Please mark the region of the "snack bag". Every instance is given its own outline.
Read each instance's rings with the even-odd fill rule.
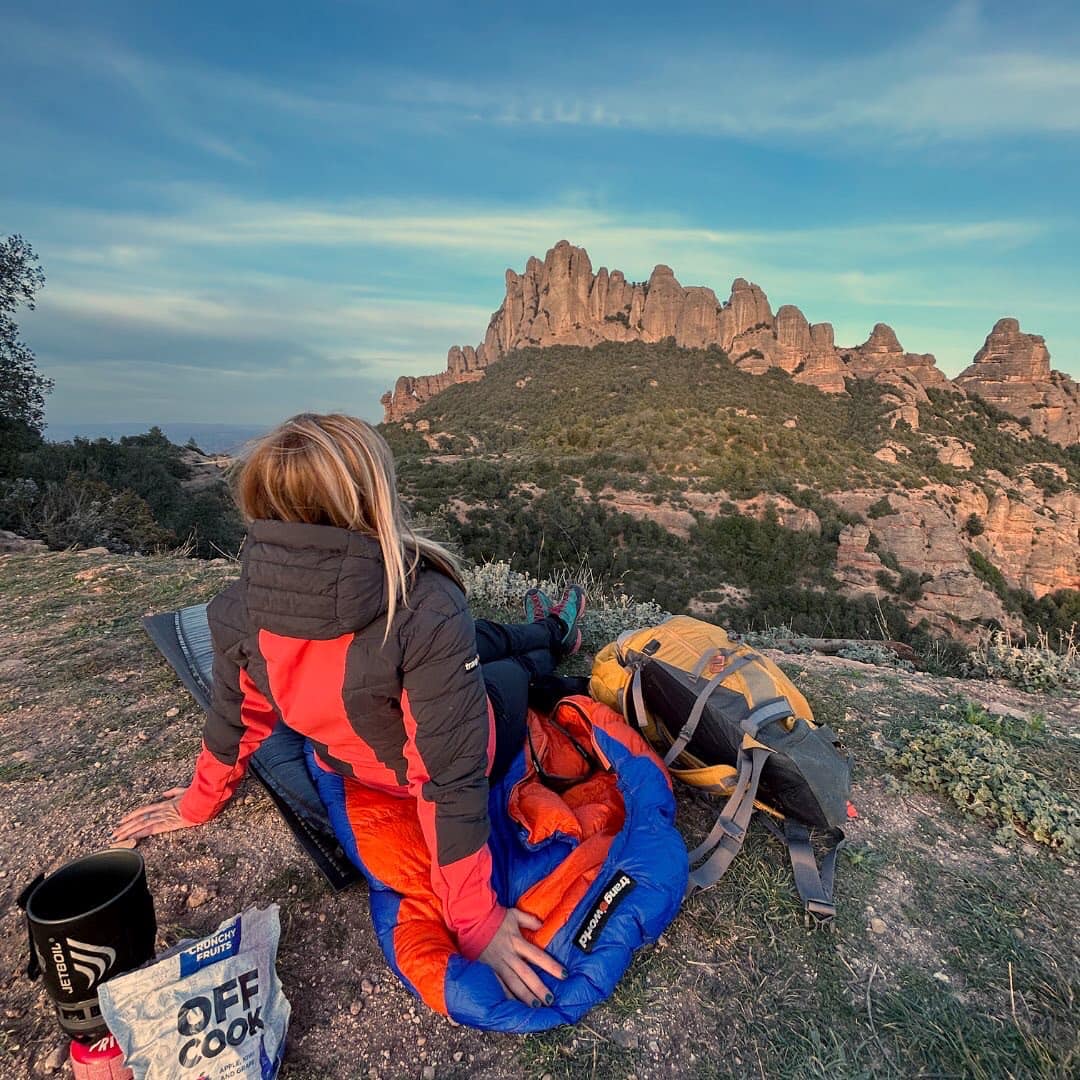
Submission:
[[[125,1063],[139,1080],[274,1080],[280,1067],[291,1008],[282,991],[275,967],[280,927],[277,904],[265,909],[250,909],[222,923],[214,933],[203,939],[183,942],[147,966],[104,983],[100,990],[101,1013],[124,1053]]]

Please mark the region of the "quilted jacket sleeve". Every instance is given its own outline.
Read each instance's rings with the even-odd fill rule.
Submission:
[[[489,834],[487,775],[493,746],[493,719],[480,671],[473,623],[462,598],[447,611],[447,598],[417,610],[409,622],[408,637],[403,641],[402,708],[406,732],[405,751],[409,789],[417,801],[421,827],[431,855],[433,889],[440,900],[448,927],[456,934],[462,953],[472,960],[482,952],[501,923],[505,911],[498,903],[492,884],[492,857],[487,842]]]
[[[179,805],[179,811],[186,820],[203,823],[216,816],[232,796],[244,774],[250,757],[277,722],[277,710],[256,686],[245,669],[242,649],[243,631],[233,627],[235,599],[227,590],[209,605],[208,618],[214,649],[212,701],[203,729],[203,741],[191,784]]]

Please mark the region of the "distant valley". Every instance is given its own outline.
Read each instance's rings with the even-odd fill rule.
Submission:
[[[265,432],[270,425],[244,425],[181,421],[133,423],[129,422],[118,423],[98,422],[58,423],[50,421],[45,435],[51,441],[62,442],[78,437],[94,439],[105,438],[114,440],[144,433],[156,425],[172,443],[182,446],[192,440],[207,454],[228,454],[236,452],[245,442]]]

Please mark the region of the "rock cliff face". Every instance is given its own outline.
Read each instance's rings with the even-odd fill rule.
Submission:
[[[879,322],[875,326],[866,342],[852,350],[842,350],[841,358],[845,374],[863,379],[872,379],[890,388],[884,399],[894,406],[891,416],[892,424],[902,420],[915,430],[919,425],[918,405],[929,401],[927,387],[946,388],[950,382],[937,368],[933,354],[912,354],[904,350],[892,328]]]
[[[904,570],[919,574],[925,583],[914,610],[933,625],[955,634],[955,619],[1011,621],[998,597],[977,578],[968,560],[967,545],[972,546],[1003,572],[1011,586],[1023,588],[1038,597],[1060,589],[1080,589],[1080,494],[1073,489],[1048,497],[1029,478],[1005,491],[1006,477],[991,473],[984,484],[930,485],[916,492],[889,492],[890,513],[871,517],[867,511],[883,495],[880,491],[837,493],[831,497],[844,509],[871,518],[868,524],[848,525],[840,535],[836,574],[850,591],[883,594],[878,575],[886,569],[877,551],[889,552]],[[984,524],[984,532],[973,540],[964,533],[964,521],[974,513]]]
[[[600,268],[595,274],[587,251],[560,240],[543,259],[529,258],[523,273],[507,270],[504,302],[490,320],[484,339],[478,346],[454,346],[449,350],[446,371],[434,375],[399,378],[393,391],[382,396],[386,422],[398,422],[449,386],[482,378],[485,367],[518,348],[564,344],[590,346],[609,341],[659,341],[669,337],[685,348],[721,347],[740,368],[756,374],[778,366],[798,381],[831,393],[844,393],[846,378],[874,379],[888,386],[893,420],[918,428],[920,404],[927,402],[927,389],[957,386],[983,397],[1016,416],[1030,416],[1033,430],[1063,444],[1080,441],[1080,387],[1065,375],[1049,370],[1049,356],[1042,338],[1021,334],[1015,319],[1000,320],[970,368],[953,384],[937,369],[933,355],[906,353],[890,326],[877,324],[864,344],[838,348],[830,323],[810,323],[797,306],[783,305],[774,313],[762,288],[741,278],[734,280],[728,298],[721,302],[710,287],[681,285],[669,266],[656,265],[647,282],[629,282],[621,271]]]
[[[1080,442],[1080,385],[1063,373],[1051,370],[1049,353],[1043,337],[1022,332],[1016,318],[1003,318],[997,322],[971,365],[955,379],[956,385],[1013,415],[1030,419],[1032,431],[1062,445]]]

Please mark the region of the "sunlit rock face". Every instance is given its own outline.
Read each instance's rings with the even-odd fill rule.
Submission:
[[[1042,336],[1022,332],[1016,318],[1003,318],[997,322],[969,367],[956,378],[955,384],[970,394],[976,395],[1006,412],[1029,420],[1031,431],[1063,446],[1080,442],[1080,385],[1064,373],[1051,370],[1049,352]]]

